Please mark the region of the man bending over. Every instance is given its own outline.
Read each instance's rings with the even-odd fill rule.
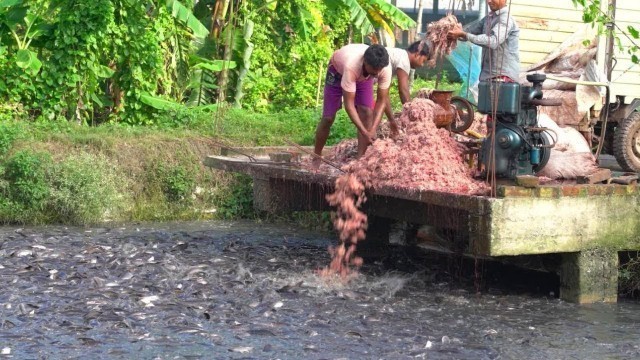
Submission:
[[[325,145],[337,112],[342,106],[343,98],[346,112],[358,130],[358,156],[364,155],[367,147],[375,140],[376,128],[372,125],[379,123],[388,100],[388,93],[391,80],[391,68],[387,66],[389,62],[389,57],[386,49],[382,45],[349,44],[334,52],[330,60],[327,71],[324,91],[323,114],[316,131],[314,151],[318,155],[322,155],[322,150]],[[375,109],[373,103],[373,81],[377,78],[378,82]],[[319,167],[319,162],[316,158],[314,164]]]

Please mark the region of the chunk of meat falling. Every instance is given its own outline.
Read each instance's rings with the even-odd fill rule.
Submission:
[[[360,210],[359,208],[366,199],[364,193],[365,186],[353,174],[346,174],[337,178],[336,180],[334,193],[327,195],[326,198],[330,205],[336,207],[336,211],[333,217],[333,221],[334,227],[338,233],[340,240],[340,245],[328,249],[332,258],[329,266],[320,271],[321,276],[327,276],[337,274],[344,278],[352,274],[352,268],[361,266],[363,262],[361,258],[355,256],[356,246],[358,242],[365,239],[367,226],[367,215]]]

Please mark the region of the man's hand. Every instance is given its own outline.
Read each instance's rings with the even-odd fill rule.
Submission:
[[[465,39],[466,37],[466,32],[461,29],[456,29],[452,30],[447,33],[447,37],[449,40],[453,40],[460,39],[460,38]]]
[[[365,135],[367,139],[368,143],[368,144],[372,144],[377,138],[377,133],[376,129],[374,129],[372,130],[366,134]]]

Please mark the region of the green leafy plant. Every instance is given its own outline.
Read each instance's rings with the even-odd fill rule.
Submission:
[[[50,168],[51,158],[48,153],[36,153],[28,150],[24,150],[14,154],[8,159],[4,165],[4,169],[3,178],[5,186],[3,190],[6,198],[15,206],[17,211],[26,210],[38,210],[43,209],[50,192],[49,186],[47,182],[47,174]]]
[[[92,224],[107,220],[117,215],[118,209],[122,207],[124,195],[118,190],[128,188],[125,178],[113,171],[113,165],[108,162],[105,157],[86,153],[70,156],[52,167],[48,181],[50,185],[50,193],[46,202],[50,220],[58,223],[81,224]]]
[[[14,42],[10,45],[16,48],[15,55],[15,61],[18,67],[32,74],[37,74],[42,65],[37,53],[30,48],[32,41],[50,30],[50,26],[42,20],[41,14],[46,11],[46,7],[37,5],[33,7],[21,0],[5,0],[0,2],[0,30],[8,30]]]
[[[368,34],[375,32],[376,29],[381,28],[385,30],[388,34],[393,34],[393,26],[397,26],[402,29],[408,29],[416,26],[415,21],[393,5],[383,0],[326,0],[331,6],[344,5],[348,7],[350,14],[351,24],[360,32],[363,37]]]
[[[224,193],[220,193],[217,203],[218,204],[217,213],[219,217],[224,219],[241,218],[251,218],[255,216],[255,213],[253,207],[253,183],[251,178],[243,174],[233,174],[231,183],[228,186],[230,187]]]
[[[619,52],[625,52],[630,55],[632,63],[636,64],[640,64],[640,58],[638,55],[640,48],[633,40],[640,40],[640,31],[629,24],[624,30],[617,26],[614,20],[610,17],[611,11],[606,13],[601,10],[602,5],[601,0],[572,0],[575,7],[581,6],[583,10],[583,14],[582,19],[584,23],[589,23],[597,27],[599,36],[604,34],[608,36],[612,36]],[[630,45],[623,45],[622,37],[626,37],[629,41]]]
[[[17,123],[5,122],[7,123],[0,123],[0,156],[4,156],[13,145],[14,141],[22,137],[24,129],[21,124]]]
[[[191,196],[195,188],[195,181],[194,170],[178,165],[171,167],[160,166],[158,169],[158,176],[161,182],[161,188],[168,201],[175,202],[180,202],[187,203],[191,201]]]

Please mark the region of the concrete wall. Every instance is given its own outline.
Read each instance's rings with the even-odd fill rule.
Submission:
[[[476,249],[479,253],[493,256],[510,255],[578,252],[590,249],[608,249],[625,250],[640,249],[640,217],[638,205],[640,198],[634,186],[605,188],[608,185],[589,185],[587,186],[566,186],[558,190],[551,188],[539,188],[537,196],[509,197],[490,200],[490,215],[485,217],[487,239],[479,239],[475,242],[479,247],[489,246],[485,248]]]

